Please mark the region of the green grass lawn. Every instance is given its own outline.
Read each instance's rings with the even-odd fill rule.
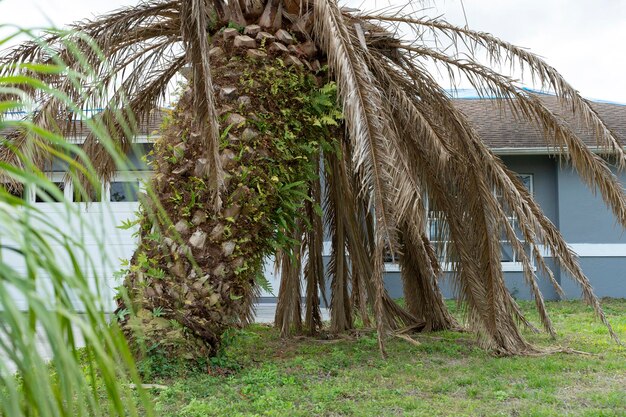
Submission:
[[[477,347],[474,336],[466,333],[442,332],[414,336],[422,345],[416,346],[400,339],[389,339],[387,343],[389,359],[381,360],[374,333],[365,332],[352,340],[280,339],[274,328],[258,325],[236,333],[222,357],[214,361],[215,366],[174,379],[160,378],[150,381],[168,385],[167,389],[150,391],[158,415],[184,417],[257,415],[280,416],[612,416],[626,416],[626,348],[619,346],[610,339],[605,328],[593,316],[591,310],[580,302],[553,302],[547,304],[559,337],[554,341],[544,334],[526,336],[539,346],[568,348],[588,352],[593,355],[555,354],[537,357],[494,357]],[[626,300],[605,300],[603,305],[611,323],[622,339],[626,341]],[[532,319],[537,319],[530,303],[521,303]],[[153,364],[162,371],[168,372],[167,363]]]

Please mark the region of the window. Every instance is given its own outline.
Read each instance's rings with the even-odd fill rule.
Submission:
[[[449,249],[452,245],[449,245],[449,228],[445,218],[444,212],[438,210],[432,206],[428,206],[427,235],[437,255],[440,260],[454,261],[454,257],[452,253],[449,253]],[[426,203],[428,204],[428,199]]]
[[[59,197],[57,193],[50,192],[52,190],[45,189],[38,187],[35,193],[35,203],[57,203],[63,201]],[[65,182],[61,181],[52,181],[54,188],[55,186],[64,197],[65,191]]]
[[[437,209],[434,205],[430,204],[427,197],[425,203],[428,211],[427,230],[427,235],[440,261],[455,262],[455,254],[451,252],[453,249],[453,245],[449,245],[449,229],[443,212]],[[516,271],[520,268],[519,263],[518,254],[513,249],[509,241],[504,234],[500,237],[501,256],[502,265],[505,270]],[[518,177],[533,196],[534,186],[533,181],[534,179],[533,174],[518,174]],[[387,271],[397,270],[396,260],[392,258],[390,254],[386,254],[385,262],[389,263],[386,267]],[[516,217],[511,215],[508,220],[519,237],[519,229],[517,225],[518,221]],[[449,269],[451,265],[441,265],[445,269]],[[522,238],[521,243],[525,246],[527,246]],[[497,199],[501,198],[496,193]]]
[[[135,203],[139,201],[139,193],[142,189],[141,182],[149,178],[151,174],[150,162],[154,145],[148,137],[139,137],[136,142],[132,144],[127,154],[126,171],[117,171],[109,183],[105,183],[100,179],[100,184],[89,184],[85,187],[81,187],[70,178],[69,171],[73,168],[64,157],[52,156],[46,161],[42,169],[59,193],[40,187],[34,186],[23,189],[23,187],[16,188],[0,182],[0,187],[12,195],[33,202],[41,204],[43,209],[46,203],[59,203],[63,201],[70,201],[76,203],[98,203],[102,202],[125,203]],[[76,157],[76,151],[59,150],[71,159]],[[83,146],[83,137],[71,142],[79,147]],[[56,211],[61,205],[54,205],[44,209]],[[119,205],[115,210],[129,210],[129,206]]]
[[[138,202],[139,181],[115,181],[110,183],[110,202]]]
[[[513,248],[508,237],[504,233],[500,240],[501,254],[501,262],[509,264],[517,264],[519,261],[518,257],[519,255]],[[518,178],[533,196],[533,174],[517,174]],[[518,237],[520,234],[518,224],[518,219],[513,215],[509,215],[509,222]],[[526,247],[525,241],[522,237],[519,241]]]
[[[518,177],[529,191],[532,197],[533,194],[534,196],[533,181],[533,174],[518,174]]]
[[[135,203],[139,201],[139,193],[142,189],[142,181],[146,180],[150,175],[150,169],[149,162],[152,157],[151,153],[153,148],[154,143],[144,142],[133,144],[131,149],[128,154],[128,171],[118,171],[106,186],[105,201],[113,203]],[[127,210],[123,205],[119,205],[116,209]]]
[[[83,203],[100,202],[102,199],[102,184],[95,184],[95,188],[93,184],[88,184],[85,186],[80,186],[73,182],[72,187],[73,202]]]
[[[130,151],[126,155],[128,159],[127,163],[128,165],[127,169],[134,171],[146,171],[150,170],[149,163],[152,159],[152,155],[153,143],[136,143],[132,145],[132,146]]]
[[[11,195],[20,199],[23,199],[26,194],[25,191],[24,186],[17,186],[5,183],[1,183],[3,184],[0,184],[0,188],[5,192]]]

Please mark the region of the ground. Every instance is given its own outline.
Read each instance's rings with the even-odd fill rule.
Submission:
[[[398,338],[388,341],[389,359],[381,360],[374,333],[365,331],[351,340],[316,339],[306,338],[282,340],[273,328],[258,324],[233,334],[223,354],[200,372],[188,370],[183,378],[154,377],[152,381],[168,388],[149,390],[158,415],[184,417],[257,415],[280,416],[606,416],[626,416],[626,348],[613,342],[605,329],[593,316],[591,309],[576,301],[547,303],[559,335],[554,342],[545,335],[526,335],[536,344],[553,348],[558,346],[586,352],[591,355],[561,353],[535,357],[495,357],[478,348],[472,335],[468,333],[442,332],[414,336],[421,344],[417,346]],[[626,341],[626,300],[604,300],[604,308],[617,333]],[[181,369],[168,369],[166,364],[153,364],[151,369],[167,374]],[[528,312],[532,311],[532,304],[523,302],[521,307]]]

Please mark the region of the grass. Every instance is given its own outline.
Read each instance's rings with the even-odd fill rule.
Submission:
[[[422,345],[416,346],[400,339],[389,339],[388,344],[389,359],[381,360],[374,333],[365,332],[351,340],[324,340],[308,338],[281,340],[272,327],[256,325],[236,333],[223,355],[200,372],[187,371],[185,377],[156,379],[151,381],[166,385],[167,389],[151,391],[157,415],[187,417],[214,416],[343,416],[626,416],[626,349],[610,340],[604,327],[594,318],[590,309],[577,301],[548,303],[551,316],[559,333],[555,342],[545,335],[526,335],[537,345],[551,347],[560,346],[591,353],[587,355],[559,353],[536,357],[494,357],[477,347],[472,334],[449,332],[414,336]],[[604,307],[617,333],[626,340],[626,300],[605,300]],[[531,304],[523,302],[522,307],[535,319]]]

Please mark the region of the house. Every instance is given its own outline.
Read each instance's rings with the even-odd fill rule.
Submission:
[[[581,266],[599,297],[626,297],[626,230],[619,224],[600,196],[586,186],[567,160],[558,156],[558,151],[548,148],[542,133],[529,122],[517,120],[507,106],[501,107],[492,99],[465,98],[455,100],[455,104],[461,109],[494,153],[500,156],[508,168],[517,173],[529,189],[548,218],[558,227],[566,241],[578,255]],[[502,247],[502,263],[507,285],[516,298],[531,299],[530,291],[525,284],[521,266],[516,260],[504,241]],[[592,105],[613,132],[626,144],[626,105],[594,101]],[[543,95],[542,100],[551,111],[563,115],[591,149],[598,150],[595,138],[573,122],[567,111],[561,107],[554,96]],[[581,293],[577,285],[560,270],[546,252],[548,264],[552,269],[567,298],[580,298]],[[389,265],[385,284],[393,297],[400,297],[402,293],[401,278],[396,266]],[[557,294],[548,279],[541,279],[539,285],[546,299],[559,299]],[[452,297],[451,285],[444,277],[441,285],[445,297]],[[626,172],[616,172],[622,184],[626,184]]]
[[[510,169],[517,172],[547,216],[560,230],[570,246],[578,253],[583,270],[590,279],[597,295],[601,297],[626,297],[626,234],[598,195],[588,189],[567,161],[559,156],[557,151],[548,148],[541,132],[530,124],[516,119],[508,108],[491,99],[459,98],[454,102],[467,116],[494,153],[498,154]],[[68,227],[85,242],[88,256],[94,261],[91,273],[105,278],[100,288],[104,301],[104,308],[109,311],[114,310],[113,296],[120,279],[115,277],[115,271],[120,268],[120,259],[130,259],[134,250],[133,230],[123,230],[117,227],[126,220],[133,217],[138,207],[138,191],[141,180],[151,175],[139,157],[149,151],[160,121],[157,117],[142,125],[131,156],[131,169],[116,174],[100,191],[100,202],[74,202],[83,222],[68,216],[62,204],[39,201],[33,189],[22,197],[30,199],[57,220],[62,227]],[[507,283],[514,296],[521,299],[531,298],[524,281],[521,265],[504,240],[502,246],[502,265]],[[626,139],[626,106],[610,103],[594,102],[593,106],[607,123],[622,139]],[[385,283],[392,297],[402,297],[402,285],[398,265],[390,261],[386,266]],[[576,285],[563,274],[546,253],[547,261],[561,285],[567,298],[577,298],[581,295]],[[71,202],[74,195],[71,185],[63,175],[63,166],[52,164],[49,175]],[[540,279],[540,287],[546,299],[558,299],[558,295],[547,279]],[[272,261],[266,263],[266,277],[276,291],[279,286],[279,278],[275,276]],[[564,111],[553,96],[546,95],[541,98],[552,111],[559,113]],[[451,297],[453,293],[445,272],[440,283],[445,297]],[[263,291],[260,302],[275,302],[276,294]],[[591,135],[580,133],[592,150],[598,148]],[[17,268],[25,268],[18,258],[4,257]],[[330,254],[330,242],[325,242],[324,253],[327,261]],[[80,124],[77,128],[79,138],[87,133]],[[626,185],[626,173],[618,173],[620,180]],[[571,126],[581,132],[580,126]]]

